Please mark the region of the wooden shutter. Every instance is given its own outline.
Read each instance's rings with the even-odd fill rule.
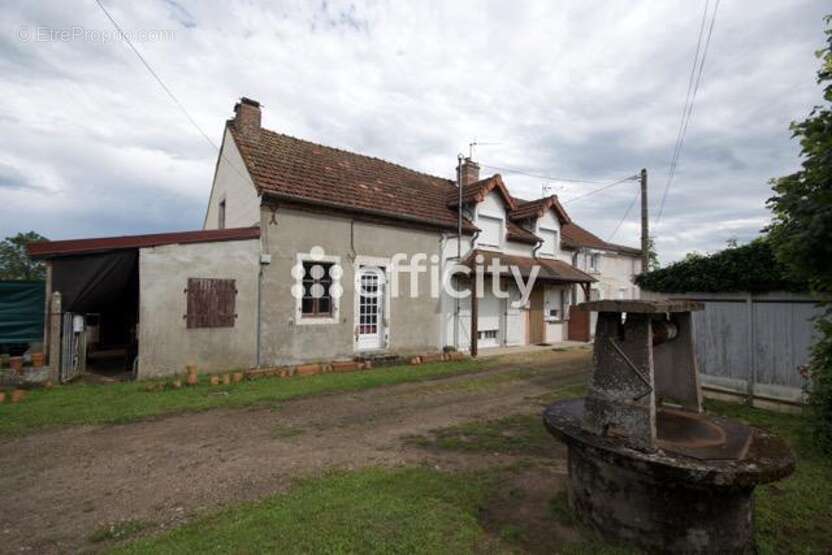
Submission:
[[[233,327],[236,319],[235,308],[237,290],[233,279],[189,278],[187,290],[187,312],[186,316],[187,328],[194,328]]]

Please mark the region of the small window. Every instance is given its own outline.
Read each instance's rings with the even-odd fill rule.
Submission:
[[[480,340],[487,339],[497,339],[498,334],[498,330],[493,329],[491,330],[484,330],[478,332],[478,337]]]
[[[218,229],[225,229],[226,223],[226,200],[224,199],[218,204]]]
[[[235,308],[236,294],[235,279],[189,278],[186,291],[187,297],[187,312],[186,316],[187,328],[200,328],[233,327],[236,319]]]
[[[478,220],[478,224],[481,230],[479,241],[480,244],[498,247],[501,245],[502,223],[502,219],[481,215]]]
[[[329,263],[310,261],[303,261],[304,276],[302,281],[303,295],[301,303],[301,317],[331,317],[333,313],[333,302],[331,292],[333,280],[331,273],[334,263]]]
[[[558,243],[558,234],[557,230],[549,229],[540,229],[540,235],[543,240],[543,243],[541,247],[541,253],[553,256],[557,253]]]
[[[595,272],[599,271],[600,261],[600,254],[595,253],[597,254],[592,254],[590,257],[590,269]]]

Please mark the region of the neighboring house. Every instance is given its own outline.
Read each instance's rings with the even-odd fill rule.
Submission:
[[[498,278],[486,272],[480,279],[486,294],[476,302],[478,344],[480,348],[562,341],[570,337],[589,340],[589,318],[570,323],[570,305],[597,290],[602,297],[638,296],[631,279],[639,271],[638,250],[606,243],[574,224],[555,196],[528,202],[511,196],[499,174],[481,179],[478,165],[467,159],[461,167],[462,237],[458,240],[460,193],[455,181],[424,174],[390,162],[308,142],[261,128],[260,104],[243,97],[226,125],[203,227],[204,243],[225,230],[244,243],[244,261],[227,250],[236,243],[192,253],[197,247],[166,243],[140,249],[137,281],[141,283],[138,358],[138,376],[169,374],[192,362],[207,370],[252,366],[274,366],[309,361],[410,354],[471,346],[471,299],[455,299],[441,287],[432,292],[431,279],[443,275],[451,265],[498,261],[516,267],[524,280],[533,272],[540,272],[524,306],[516,303],[522,293],[510,273]],[[85,246],[76,242],[74,251],[61,253],[47,243],[35,247],[31,252],[54,263],[61,257],[81,255]],[[398,274],[402,261],[425,268],[423,273]],[[475,280],[457,276],[451,281],[459,289],[471,288]],[[235,365],[224,351],[229,340],[239,347]],[[491,291],[495,281],[511,298],[500,298]],[[400,295],[390,294],[397,283]]]

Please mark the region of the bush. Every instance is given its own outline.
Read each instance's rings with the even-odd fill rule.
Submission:
[[[747,292],[758,293],[770,291],[782,291],[803,292],[809,290],[806,282],[792,278],[784,264],[778,262],[768,240],[764,237],[755,240],[748,244],[731,248],[709,255],[690,255],[684,259],[669,266],[637,276],[635,282],[639,287],[651,291],[669,293],[698,292]]]
[[[829,309],[826,315],[817,322],[819,338],[813,347],[809,370],[811,378],[811,386],[808,396],[808,421],[815,444],[826,453],[832,454],[832,320]]]

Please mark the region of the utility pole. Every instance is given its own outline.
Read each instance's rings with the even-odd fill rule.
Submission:
[[[649,267],[649,235],[648,212],[647,189],[647,169],[642,169],[640,173],[641,199],[641,238],[642,260],[642,273],[648,272]]]

